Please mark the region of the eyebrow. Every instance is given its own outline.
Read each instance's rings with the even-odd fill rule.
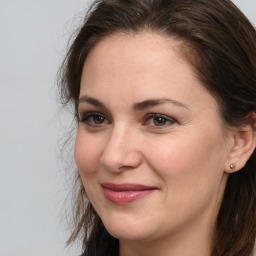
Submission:
[[[94,98],[86,96],[86,95],[82,96],[81,96],[78,101],[78,104],[83,103],[87,103],[91,105],[93,105],[97,107],[106,109],[108,108],[104,105],[106,104],[104,104],[98,100]]]
[[[179,107],[183,107],[184,108],[189,109],[188,106],[178,101],[172,99],[166,98],[161,98],[159,99],[152,99],[146,100],[142,102],[136,103],[134,104],[133,108],[135,111],[139,111],[155,106],[163,104],[168,103],[175,105]]]
[[[163,104],[168,103],[175,105],[179,107],[183,107],[184,108],[189,109],[187,105],[173,99],[165,98],[161,98],[157,99],[150,99],[140,102],[134,104],[132,108],[135,111],[141,111],[151,107]],[[83,103],[87,103],[91,105],[93,105],[97,107],[107,109],[106,105],[98,100],[94,98],[90,97],[86,95],[84,95],[80,97],[78,101],[78,104]]]

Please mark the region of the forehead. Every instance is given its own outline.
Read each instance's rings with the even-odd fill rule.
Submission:
[[[138,64],[142,63],[144,65],[148,62],[161,62],[165,59],[176,58],[179,54],[178,59],[185,61],[181,51],[184,47],[185,43],[170,37],[165,36],[158,33],[147,31],[145,31],[137,34],[133,33],[119,33],[115,34],[105,37],[98,42],[90,51],[87,57],[86,62],[90,61],[92,65],[92,63],[102,64],[111,59],[106,57],[111,57],[117,62],[131,60],[133,59],[136,62],[132,64]],[[130,65],[130,62],[125,63]],[[103,56],[106,59],[102,59]]]
[[[180,52],[181,47],[181,42],[170,37],[168,37],[151,32],[144,32],[139,34],[127,34],[121,33],[110,36],[103,39],[96,44],[89,53],[85,62],[82,75],[82,88],[91,84],[104,83],[108,83],[120,81],[123,85],[133,83],[135,80],[137,84],[146,83],[156,79],[160,83],[165,81],[166,76],[169,76],[169,81],[176,77],[182,70],[184,79],[189,77],[198,83],[194,69]]]

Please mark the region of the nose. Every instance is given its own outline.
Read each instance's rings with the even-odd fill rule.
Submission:
[[[138,137],[133,130],[123,127],[114,127],[111,132],[106,142],[106,145],[100,159],[101,164],[109,171],[117,173],[121,172],[125,170],[135,169],[141,164],[142,160],[142,155],[139,149]]]

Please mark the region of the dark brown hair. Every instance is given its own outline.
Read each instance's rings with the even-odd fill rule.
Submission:
[[[71,103],[74,107],[75,115],[78,121],[77,107],[80,89],[80,83],[83,65],[90,50],[103,38],[116,33],[140,33],[147,30],[177,39],[181,42],[180,50],[195,69],[196,74],[202,83],[217,100],[223,121],[228,126],[242,126],[250,122],[250,113],[256,112],[256,32],[254,27],[235,5],[230,0],[99,0],[94,3],[68,52],[65,60],[60,71],[61,96],[64,104]],[[256,234],[256,153],[255,150],[242,171],[230,174],[217,220],[213,239],[211,256],[252,256]],[[75,194],[75,210],[74,228],[68,243],[69,244],[81,236],[85,251],[83,255],[89,256],[106,255],[118,255],[118,240],[112,237],[105,228],[102,222],[90,203],[86,199],[86,194],[78,173],[76,184],[78,188]]]

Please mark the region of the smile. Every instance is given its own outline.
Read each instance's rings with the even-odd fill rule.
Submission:
[[[105,198],[112,203],[120,205],[130,204],[149,195],[158,189],[154,188],[156,187],[151,187],[143,185],[133,184],[122,184],[104,183],[102,185]]]

